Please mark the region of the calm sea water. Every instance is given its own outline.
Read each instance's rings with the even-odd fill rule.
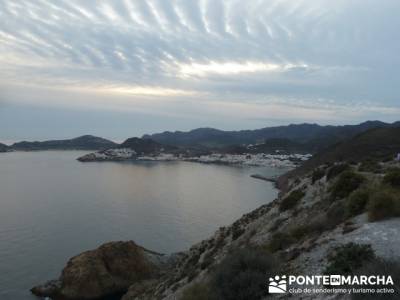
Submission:
[[[133,240],[147,248],[166,253],[187,249],[190,245],[210,236],[218,227],[228,225],[242,215],[275,198],[277,193],[270,183],[251,178],[250,174],[276,175],[285,171],[271,168],[238,167],[181,162],[122,162],[80,163],[74,159],[86,152],[76,151],[47,151],[43,152],[21,152],[0,154],[0,300],[37,299],[30,295],[29,289],[34,285],[58,276],[68,258],[83,251],[94,248],[105,242],[116,240]]]

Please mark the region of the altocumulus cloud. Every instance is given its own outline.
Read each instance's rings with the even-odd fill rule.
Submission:
[[[311,121],[326,123],[353,123],[366,119],[396,120],[400,114],[398,95],[400,59],[399,17],[400,2],[396,0],[339,0],[335,1],[313,0],[248,0],[170,0],[63,1],[51,0],[24,1],[0,0],[0,100],[4,103],[25,103],[32,105],[91,108],[118,111],[130,111],[190,120],[197,119],[203,125],[222,124],[215,121],[226,117],[225,127],[254,127],[277,123]]]

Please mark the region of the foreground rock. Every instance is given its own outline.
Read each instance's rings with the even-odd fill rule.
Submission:
[[[125,292],[132,284],[151,279],[157,278],[160,274],[165,266],[163,262],[163,256],[145,249],[137,245],[132,241],[126,242],[112,242],[104,244],[97,249],[84,252],[70,259],[63,270],[59,280],[50,281],[42,285],[36,286],[31,289],[32,294],[42,297],[50,297],[53,299],[98,299],[106,296]]]

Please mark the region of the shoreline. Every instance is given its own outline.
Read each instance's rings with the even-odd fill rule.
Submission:
[[[310,154],[269,154],[261,153],[253,154],[249,153],[241,154],[229,154],[215,153],[206,155],[194,156],[186,156],[167,153],[163,153],[147,155],[139,155],[134,150],[127,148],[120,148],[118,149],[110,149],[105,151],[89,153],[77,158],[78,161],[83,162],[123,161],[183,161],[196,162],[210,164],[238,165],[251,166],[259,166],[279,168],[288,168],[292,169],[297,167],[302,163],[313,156]]]

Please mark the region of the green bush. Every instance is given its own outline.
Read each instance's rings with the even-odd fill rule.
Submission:
[[[328,264],[325,269],[324,274],[331,275],[347,275],[354,274],[355,271],[361,267],[367,262],[372,261],[375,257],[374,252],[370,245],[364,245],[352,243],[348,243],[339,247],[335,249],[334,254],[328,257]]]
[[[368,216],[370,221],[377,221],[393,217],[400,216],[400,196],[398,192],[388,189],[382,189],[372,194],[370,200],[368,204]]]
[[[334,228],[339,224],[345,221],[346,217],[345,210],[345,206],[343,201],[340,201],[333,203],[329,208],[326,213],[326,221],[324,225],[323,226],[325,230],[329,230]]]
[[[281,271],[275,257],[260,250],[246,249],[241,249],[229,255],[217,266],[210,282],[211,292],[217,299],[230,300],[238,300],[261,299],[267,295],[266,282],[266,278],[270,277]]]
[[[350,169],[350,165],[346,163],[339,163],[341,164],[336,164],[330,168],[327,172],[327,180],[328,180],[332,179],[336,177],[340,174]]]
[[[266,247],[267,250],[271,252],[275,252],[279,250],[284,250],[296,241],[297,240],[290,235],[291,234],[278,232],[274,234],[273,234],[270,241],[269,242]]]
[[[393,155],[386,155],[381,158],[382,162],[388,162],[393,161],[394,158]]]
[[[358,169],[359,171],[364,172],[368,172],[379,173],[382,171],[382,167],[378,162],[374,160],[368,159],[369,160],[364,160],[360,165]]]
[[[362,213],[364,211],[369,199],[371,191],[370,191],[366,189],[360,189],[351,193],[347,200],[346,201],[346,216],[350,217],[355,216]]]
[[[394,168],[390,170],[389,170],[384,177],[383,182],[397,188],[400,188],[400,168]]]
[[[289,232],[290,237],[291,237],[297,241],[302,239],[308,236],[314,232],[314,228],[308,224],[307,225],[303,225],[297,226],[291,230]]]
[[[292,208],[303,198],[305,194],[302,190],[298,189],[293,191],[281,201],[279,208],[280,208],[280,211],[284,211]]]
[[[378,258],[377,258],[365,263],[362,267],[355,272],[355,275],[359,275],[372,276],[379,274],[380,275],[391,276],[395,285],[389,288],[394,288],[395,292],[392,294],[381,294],[377,293],[371,294],[352,294],[351,300],[369,300],[392,299],[399,299],[400,293],[400,287],[398,284],[400,281],[400,261],[390,261]],[[389,286],[381,285],[377,285],[373,287],[376,289],[387,288]],[[371,286],[360,286],[360,288],[371,288]]]
[[[346,171],[341,174],[337,180],[333,185],[331,189],[331,195],[333,199],[339,199],[347,197],[349,194],[355,190],[366,180],[365,177],[360,174],[356,173],[352,171]]]
[[[185,289],[180,300],[216,300],[218,299],[214,296],[213,296],[208,285],[204,283],[196,283],[191,285]]]
[[[311,177],[312,181],[312,185],[313,184],[317,181],[321,179],[321,178],[325,176],[325,170],[321,168],[316,168],[313,172]]]

